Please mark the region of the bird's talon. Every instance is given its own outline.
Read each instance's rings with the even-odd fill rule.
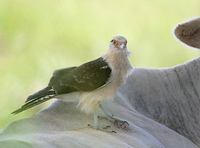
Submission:
[[[112,130],[108,130],[108,128],[112,128],[110,127],[112,126],[108,125],[104,127],[94,127],[93,125],[89,124],[88,123],[88,127],[92,128],[93,129],[105,132],[112,133],[117,133],[117,132]]]
[[[129,123],[127,121],[115,120],[114,123],[115,126],[122,129],[127,129],[129,127]]]
[[[112,131],[112,133],[118,133],[116,131]]]
[[[103,127],[103,129],[111,128],[112,127],[108,125],[108,126]]]

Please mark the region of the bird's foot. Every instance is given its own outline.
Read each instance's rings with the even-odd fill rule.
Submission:
[[[99,119],[104,119],[109,120],[112,124],[113,122],[114,126],[120,129],[128,129],[129,125],[130,124],[126,121],[125,121],[115,118],[113,115],[109,117],[98,116]]]
[[[129,125],[130,124],[126,121],[121,120],[117,119],[115,119],[114,122],[114,126],[118,127],[116,128],[124,129],[128,129]]]
[[[103,118],[109,120],[112,124],[113,122],[114,126],[120,129],[128,129],[129,125],[130,124],[126,121],[121,120],[116,117],[112,114],[106,112],[101,104],[100,103],[100,107],[104,114],[104,116],[100,116],[97,118]]]
[[[112,133],[117,133],[117,132],[111,129],[110,130],[111,126],[109,125],[101,127],[97,126],[99,127],[94,126],[90,124],[88,124],[88,128],[89,127],[93,129],[98,130],[105,132]]]

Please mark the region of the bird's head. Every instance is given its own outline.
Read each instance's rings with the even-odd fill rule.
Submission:
[[[109,45],[110,49],[124,50],[127,50],[127,46],[125,45],[127,45],[127,41],[125,37],[119,35],[114,37],[113,38],[110,42],[110,47]]]

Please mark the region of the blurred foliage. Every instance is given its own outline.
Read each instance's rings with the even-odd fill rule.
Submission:
[[[47,84],[52,72],[56,69],[80,64],[95,58],[103,54],[107,49],[109,42],[113,35],[120,34],[128,37],[128,47],[133,53],[131,60],[134,66],[153,67],[166,67],[181,63],[199,55],[198,51],[192,50],[185,47],[176,40],[172,35],[173,29],[177,23],[194,16],[200,15],[200,0],[178,0],[174,1],[164,0],[142,0],[138,1],[134,0],[80,0],[43,0],[39,1],[31,0],[0,0],[0,70],[1,74],[0,81],[0,96],[1,100],[0,107],[0,126],[1,128],[11,122],[20,118],[27,117],[42,108],[42,106],[33,109],[16,116],[9,115],[10,113],[21,105],[29,94],[43,87]]]

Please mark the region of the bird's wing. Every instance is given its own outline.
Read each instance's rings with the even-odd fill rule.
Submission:
[[[79,66],[80,67],[74,67],[58,70],[54,72],[53,76],[50,81],[49,86],[50,86],[55,90],[57,94],[63,94],[76,91],[91,91],[96,89],[108,83],[108,81],[111,75],[111,69],[106,61],[102,58],[99,58],[95,60],[84,64]]]
[[[103,58],[99,58],[99,59],[86,63],[78,67],[73,67],[62,69],[55,71],[49,83],[48,87],[45,88],[39,91],[28,97],[25,104],[20,108],[13,112],[12,114],[17,114],[44,102],[52,98],[57,95],[62,94],[64,94],[76,91],[91,91],[96,89],[108,83],[108,81],[111,75],[111,69],[108,64],[109,63],[105,62]]]

